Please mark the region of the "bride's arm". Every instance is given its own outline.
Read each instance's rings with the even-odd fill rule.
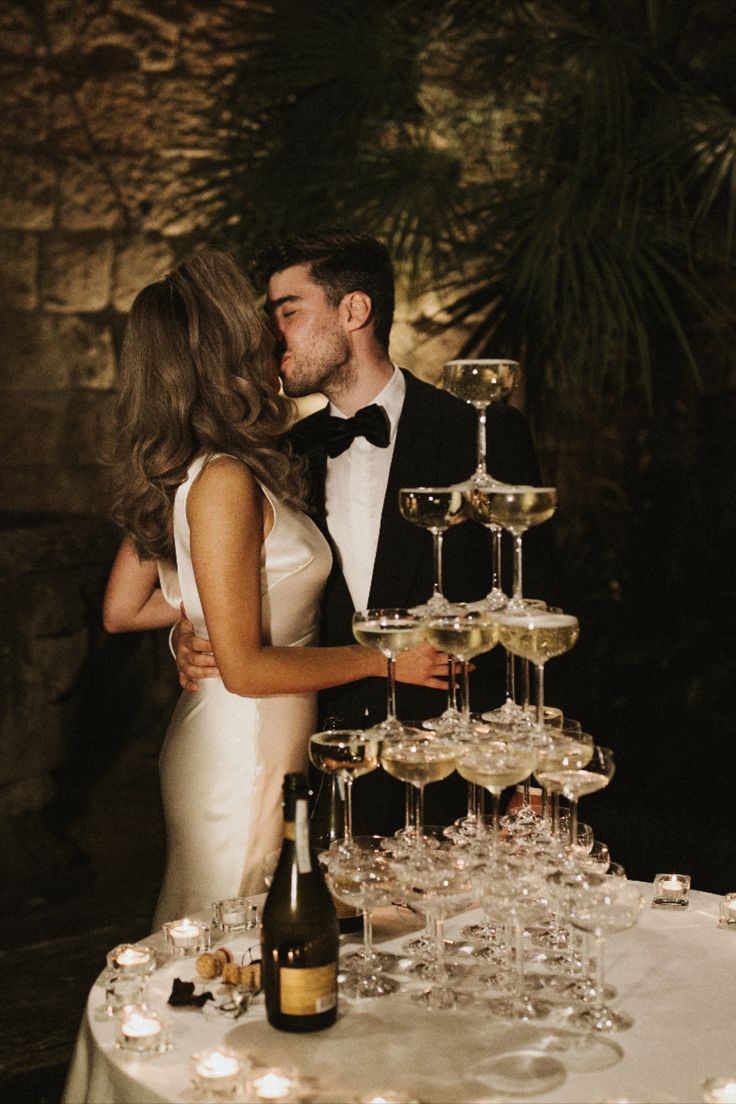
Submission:
[[[178,619],[179,612],[167,602],[157,585],[158,575],[156,562],[152,560],[140,560],[131,541],[126,537],[122,542],[112,566],[103,602],[102,617],[104,628],[111,633],[117,633],[169,627]]]
[[[385,661],[380,653],[355,645],[340,647],[288,647],[264,646],[261,637],[261,556],[263,540],[264,495],[248,469],[237,461],[223,456],[207,465],[189,492],[187,506],[193,567],[214,656],[227,690],[245,696],[306,692],[385,674]],[[426,686],[445,686],[435,676],[439,663],[431,648],[416,657],[417,681]]]

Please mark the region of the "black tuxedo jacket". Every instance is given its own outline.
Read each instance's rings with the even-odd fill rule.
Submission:
[[[408,486],[445,486],[465,480],[476,466],[477,414],[470,405],[404,371],[406,391],[384,500],[369,600],[369,607],[410,607],[428,600],[433,588],[432,538],[429,532],[403,520],[398,508],[399,489]],[[490,588],[490,538],[486,528],[471,522],[452,527],[444,536],[443,562],[444,592],[452,601],[471,601],[483,597]],[[539,470],[526,421],[516,409],[498,402],[487,411],[487,464],[494,477],[512,483],[540,484]],[[386,716],[386,679],[367,679],[321,691],[319,705],[320,725],[333,717],[339,727],[366,728]],[[353,644],[351,622],[354,606],[336,556],[323,598],[321,613],[321,645]],[[403,822],[402,787],[381,771],[360,779],[356,797],[370,798],[372,831],[391,831]],[[326,454],[319,447],[306,451],[300,440],[302,431],[307,439],[315,422],[328,416],[327,407],[299,423],[291,433],[295,448],[305,453],[309,468],[311,502],[316,520],[329,539],[325,519],[325,488]],[[499,648],[477,661],[470,695],[474,711],[501,703],[504,693],[503,663]],[[397,687],[397,713],[403,721],[418,721],[441,713],[447,703],[445,693],[399,683]],[[464,810],[465,784],[449,786],[445,783],[427,789],[428,815],[439,817],[426,823],[446,823]],[[442,798],[433,814],[432,792],[442,790]],[[532,574],[525,548],[525,577]]]

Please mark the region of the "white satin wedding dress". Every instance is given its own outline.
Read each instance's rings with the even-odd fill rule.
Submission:
[[[219,679],[202,679],[199,691],[182,693],[170,723],[160,757],[161,788],[167,831],[167,856],[164,880],[154,918],[154,931],[164,922],[208,907],[217,900],[263,890],[262,867],[264,855],[280,846],[282,830],[281,798],[284,773],[307,769],[307,742],[316,722],[316,693],[249,698],[228,693]],[[320,599],[331,564],[330,547],[311,519],[262,488],[274,511],[274,524],[263,545],[261,575],[263,642],[279,646],[313,644],[317,642]],[[192,463],[186,480],[177,490],[174,506],[174,530],[177,565],[158,564],[163,594],[175,605],[180,593],[197,636],[208,636],[192,566],[186,504],[189,491],[206,460],[201,457]]]

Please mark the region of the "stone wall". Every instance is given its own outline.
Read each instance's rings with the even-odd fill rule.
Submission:
[[[221,70],[231,58],[227,48],[228,28],[215,4],[158,0],[48,0],[44,3],[5,3],[0,10],[0,321],[2,328],[0,395],[3,411],[1,434],[4,479],[0,482],[0,510],[105,513],[104,460],[113,432],[113,384],[125,314],[137,289],[167,269],[194,222],[182,195],[195,176],[197,152],[209,141],[206,111]]]

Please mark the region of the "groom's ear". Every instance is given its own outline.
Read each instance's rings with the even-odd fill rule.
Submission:
[[[343,323],[348,331],[356,331],[364,328],[372,321],[373,311],[371,298],[365,291],[355,290],[346,294],[341,301],[339,309]]]

